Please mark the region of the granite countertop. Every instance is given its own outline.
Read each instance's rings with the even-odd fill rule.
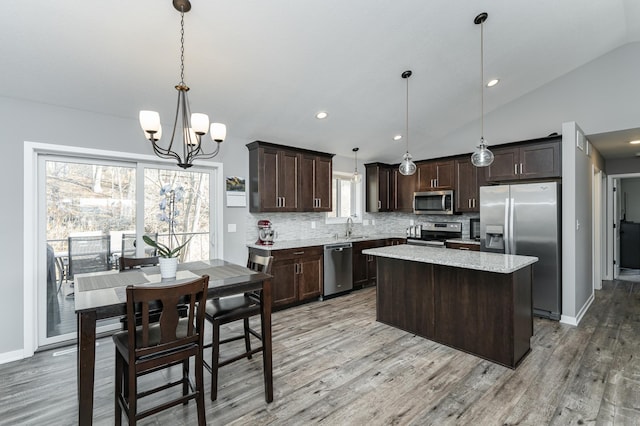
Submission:
[[[355,235],[350,238],[342,237],[337,238],[328,236],[324,238],[304,239],[295,240],[275,241],[273,245],[261,245],[253,243],[247,244],[247,247],[265,250],[281,250],[305,247],[322,246],[329,244],[348,242],[356,243],[360,241],[368,241],[392,238],[406,238],[406,235],[396,234],[374,234],[370,235]]]
[[[537,257],[528,256],[512,255],[474,251],[464,251],[453,249],[447,249],[408,245],[397,245],[363,250],[363,254],[367,254],[376,256],[456,267],[492,272],[509,274],[538,261]]]

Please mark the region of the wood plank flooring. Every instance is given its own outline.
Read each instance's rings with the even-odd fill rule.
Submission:
[[[606,281],[579,327],[573,327],[542,319],[535,319],[531,353],[515,371],[375,322],[375,288],[368,288],[344,296],[273,313],[274,403],[265,404],[260,356],[225,367],[220,371],[218,401],[212,403],[206,395],[208,424],[259,425],[305,425],[309,424],[352,425],[640,425],[640,282]],[[67,425],[76,424],[76,352],[58,354],[62,349],[38,353],[32,358],[0,366],[0,424]],[[114,351],[110,337],[98,341],[94,425],[113,425],[113,397]],[[195,403],[159,414],[140,423],[155,425],[196,425]],[[208,394],[210,381],[205,373],[205,383]],[[168,374],[179,374],[177,369]]]

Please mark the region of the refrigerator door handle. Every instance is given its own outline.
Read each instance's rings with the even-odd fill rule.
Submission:
[[[510,215],[509,220],[510,220],[509,227],[509,238],[510,250],[511,254],[516,254],[515,240],[514,229],[514,219],[515,201],[512,197],[509,201],[510,208],[509,206]]]
[[[509,237],[510,233],[509,226],[509,211],[510,209],[509,198],[506,198],[504,205],[504,226],[503,237],[505,250],[505,254],[510,254],[510,244]]]

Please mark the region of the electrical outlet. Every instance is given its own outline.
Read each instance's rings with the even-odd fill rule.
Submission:
[[[410,222],[410,226],[414,226],[415,224],[415,220],[411,219]]]
[[[235,233],[237,228],[236,229],[236,224],[228,224],[228,233]]]
[[[311,228],[314,229],[316,228],[316,223],[315,221],[311,221]]]

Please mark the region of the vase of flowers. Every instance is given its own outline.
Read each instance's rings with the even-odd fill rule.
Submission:
[[[181,200],[183,196],[184,190],[181,185],[174,189],[169,185],[164,185],[159,193],[162,197],[159,205],[160,209],[160,213],[157,217],[162,221],[167,222],[169,226],[169,241],[168,245],[156,241],[146,235],[142,237],[146,244],[156,249],[158,254],[161,274],[162,278],[176,278],[178,260],[182,249],[186,247],[191,238],[180,244],[175,232],[176,218],[180,213],[176,208],[176,202]]]

